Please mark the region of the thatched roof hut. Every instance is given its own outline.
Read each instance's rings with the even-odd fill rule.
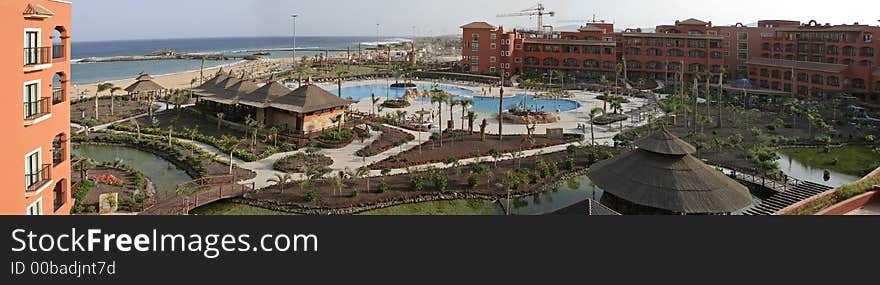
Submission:
[[[132,84],[124,89],[127,92],[131,94],[141,93],[162,91],[168,89],[153,81],[152,77],[145,72],[140,74],[136,81]]]
[[[752,196],[746,187],[693,156],[697,149],[665,130],[661,130],[636,142],[638,149],[593,165],[586,175],[599,187],[604,190],[603,204],[607,204],[624,213],[635,214],[663,213],[668,214],[728,214],[746,207],[752,203]]]

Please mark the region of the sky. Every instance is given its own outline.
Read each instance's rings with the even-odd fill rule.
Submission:
[[[460,34],[460,25],[475,21],[485,21],[508,28],[536,26],[536,19],[527,17],[499,18],[498,14],[515,12],[529,8],[537,4],[536,0],[321,0],[73,0],[73,30],[75,41],[266,36],[290,36],[293,31],[291,14],[299,14],[296,34],[304,36],[374,36],[378,33],[383,36],[427,36]],[[790,19],[805,22],[814,19],[823,23],[880,25],[880,0],[840,0],[834,1],[798,0],[702,0],[665,0],[661,1],[627,0],[594,1],[590,0],[547,0],[542,2],[549,10],[557,13],[556,17],[546,19],[545,24],[568,27],[593,18],[614,22],[617,28],[647,28],[662,24],[671,24],[677,19],[697,18],[718,25],[744,24],[753,23],[760,19]]]

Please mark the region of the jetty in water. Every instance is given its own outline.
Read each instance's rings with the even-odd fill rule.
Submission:
[[[138,61],[153,60],[174,60],[178,59],[195,60],[232,60],[236,59],[251,60],[257,60],[261,57],[254,55],[228,55],[220,53],[180,53],[170,50],[159,50],[147,55],[122,56],[100,57],[93,57],[82,59],[81,62],[91,63],[106,62]]]

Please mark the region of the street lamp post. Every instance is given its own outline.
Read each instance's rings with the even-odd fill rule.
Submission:
[[[296,14],[290,15],[293,19],[293,41],[292,54],[293,58],[292,65],[294,70],[296,70],[297,66],[296,59],[296,23],[297,17],[300,15]]]

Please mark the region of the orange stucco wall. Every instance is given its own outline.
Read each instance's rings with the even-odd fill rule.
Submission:
[[[0,37],[4,38],[0,49],[0,116],[0,133],[2,137],[0,144],[0,214],[11,215],[24,215],[27,207],[38,201],[42,202],[40,213],[45,215],[62,214],[69,214],[72,204],[70,184],[69,134],[69,96],[65,96],[63,101],[54,105],[52,101],[53,87],[60,87],[69,90],[70,64],[71,3],[65,1],[45,0],[0,0]],[[63,56],[59,58],[52,58],[50,50],[48,62],[37,68],[26,68],[24,63],[25,49],[25,29],[40,29],[40,47],[52,47],[54,30],[57,26],[62,32]],[[50,182],[45,189],[37,193],[27,193],[25,183],[25,155],[37,149],[41,149],[41,163],[50,165]],[[24,112],[24,83],[40,79],[39,91],[40,97],[48,97],[51,112],[32,125],[25,127]],[[29,4],[38,4],[53,12],[53,16],[46,18],[26,18],[23,14]],[[64,157],[63,161],[57,164],[53,164],[53,140],[59,134],[65,138],[63,143]],[[62,86],[52,86],[55,73],[62,73]],[[57,184],[62,189],[57,210],[55,188]]]

